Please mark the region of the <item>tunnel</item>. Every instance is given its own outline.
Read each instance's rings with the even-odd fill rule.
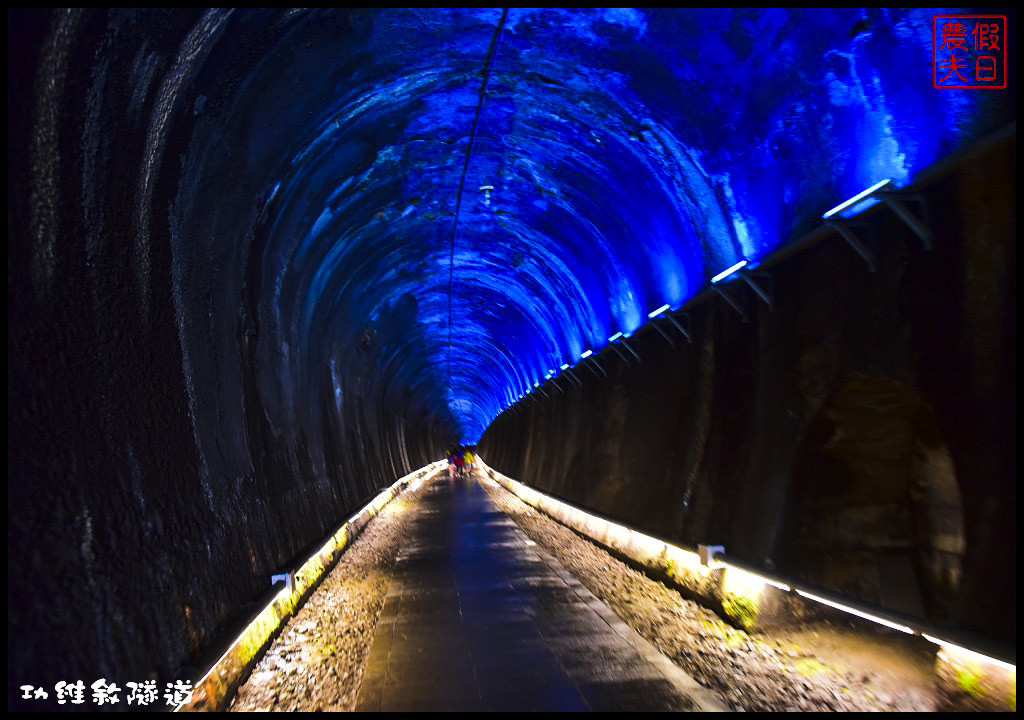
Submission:
[[[935,84],[935,17],[969,10],[915,9],[8,9],[8,490],[9,706],[17,707],[20,687],[88,677],[175,679],[265,593],[271,574],[295,561],[393,480],[441,458],[452,444],[473,447],[494,469],[582,507],[678,543],[720,545],[736,558],[1003,648],[1015,646],[1015,271],[1016,201],[1015,88],[949,89]],[[1014,11],[1001,10],[1006,48],[1004,73],[1015,68]],[[871,188],[874,193],[828,217],[829,210]]]

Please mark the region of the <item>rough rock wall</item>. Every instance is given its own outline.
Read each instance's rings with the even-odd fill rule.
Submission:
[[[276,178],[291,160],[288,118],[314,116],[319,96],[287,93],[313,74],[333,86],[330,58],[291,69],[291,59],[318,56],[301,31],[292,50],[273,52],[287,12],[212,10],[69,10],[9,12],[9,370],[9,687],[103,677],[116,682],[170,676],[209,642],[222,624],[266,587],[267,575],[289,561],[382,483],[437,456],[452,427],[423,403],[439,395],[428,379],[411,388],[392,381],[418,345],[400,331],[417,312],[415,296],[398,295],[376,327],[348,322],[346,306],[303,301],[321,265],[307,261],[297,283],[277,285],[294,250],[282,242],[319,210],[304,192],[289,210],[303,216],[273,236],[266,220]],[[600,387],[606,399],[551,405],[520,460],[506,459],[509,475],[550,463],[601,506],[693,539],[722,538],[734,552],[762,558],[765,545],[792,546],[779,519],[787,493],[807,478],[828,443],[807,440],[810,424],[861,427],[858,414],[831,400],[859,373],[913,387],[911,406],[928,407],[961,484],[965,518],[963,553],[954,527],[925,532],[933,575],[949,564],[963,566],[963,602],[1001,608],[1005,595],[983,570],[1001,547],[1012,548],[1013,457],[988,448],[1009,448],[1013,330],[1005,299],[1013,292],[1013,230],[1003,218],[1014,188],[990,177],[1013,150],[946,190],[933,207],[972,209],[942,231],[962,241],[920,262],[916,248],[902,285],[885,273],[904,272],[890,257],[878,277],[868,276],[847,247],[829,247],[837,266],[804,292],[805,274],[778,278],[778,310],[742,324],[726,306],[694,318],[697,346],[669,355],[657,334],[641,338],[645,365]],[[881,317],[900,307],[913,338],[836,299],[858,296]],[[925,486],[924,518],[940,517],[952,503],[937,487]],[[943,445],[928,445],[916,468],[943,466]],[[822,497],[834,517],[844,511],[846,496],[833,492]],[[374,150],[354,141],[347,164],[357,166]],[[335,275],[326,290],[339,292],[346,278]],[[652,443],[664,431],[685,442]],[[835,563],[857,567],[837,549]],[[270,66],[262,81],[247,71]],[[935,347],[943,361],[929,365]]]
[[[266,322],[277,310],[268,268],[261,265],[259,203],[236,171],[213,180],[196,167],[237,164],[238,147],[214,146],[215,129],[194,139],[201,116],[187,91],[198,78],[206,40],[218,33],[218,14],[167,10],[159,22],[147,13],[144,34],[136,34],[131,13],[66,11],[18,11],[9,40],[8,465],[9,699],[16,704],[23,683],[52,690],[55,682],[104,678],[119,685],[153,679],[164,685],[270,586],[270,575],[293,562],[382,486],[440,456],[446,437],[403,403],[399,392],[373,375],[376,348],[362,348],[335,368],[323,354],[311,353],[288,366],[288,349],[305,341],[287,320],[278,328]]]
[[[930,253],[890,211],[879,207],[857,231],[879,258],[876,273],[836,235],[768,269],[775,294],[772,311],[739,281],[725,287],[746,308],[748,323],[717,295],[695,305],[690,314],[692,345],[666,324],[676,349],[651,328],[630,340],[643,361],[629,366],[608,349],[598,357],[609,378],[576,367],[582,388],[561,376],[562,394],[548,383],[546,393],[497,419],[480,442],[481,455],[495,469],[573,502],[655,533],[689,543],[723,544],[729,554],[937,623],[1012,644],[1015,636],[1015,136],[969,161],[925,189],[936,248]]]

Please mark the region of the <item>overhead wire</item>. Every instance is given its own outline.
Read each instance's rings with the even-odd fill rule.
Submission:
[[[503,8],[501,17],[497,25],[489,48],[484,70],[484,74],[476,110],[457,195],[450,247],[449,270],[448,317],[447,370],[449,400],[452,392],[452,367],[453,317],[454,273],[454,258],[464,189],[481,117],[484,103],[492,69],[508,14],[508,8]]]

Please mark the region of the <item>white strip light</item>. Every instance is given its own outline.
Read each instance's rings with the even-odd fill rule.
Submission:
[[[587,350],[581,354],[581,359],[585,359],[594,353],[590,349]]]
[[[908,634],[914,634],[914,632],[910,627],[896,623],[874,615],[832,601],[812,594],[799,589],[796,590],[798,594],[821,603],[843,611]]]
[[[1016,666],[1007,662],[967,649],[945,640],[922,633],[922,637],[944,648],[968,655],[973,659],[991,664],[1001,668],[1012,672],[1016,672]]]
[[[622,332],[617,332],[617,333],[610,337],[609,336],[608,342],[611,343],[624,336]]]
[[[440,471],[446,464],[445,460],[437,461],[404,476],[385,489],[338,528],[318,551],[309,557],[294,574],[296,578],[304,576],[315,562],[335,546],[341,551],[346,550],[354,539],[349,537],[349,530],[364,513],[375,515],[389,502],[399,486],[408,481],[412,490],[426,476]],[[212,674],[220,669],[221,665],[248,634],[251,629],[259,630],[260,626],[268,631],[265,636],[256,638],[262,644],[267,641],[272,630],[271,625],[275,628],[287,623],[294,614],[294,607],[277,610],[276,603],[289,600],[297,590],[300,594],[310,589],[315,582],[315,579],[306,583],[303,588],[294,588],[290,591],[287,584],[276,593],[256,616],[236,637],[218,659],[200,679],[193,683],[193,694],[202,689]],[[172,712],[180,712],[193,704],[193,700],[189,699],[177,705]],[[340,535],[342,540],[338,541]]]
[[[670,304],[666,304],[648,314],[648,317],[652,319],[670,308]]]
[[[714,276],[711,280],[711,283],[716,283],[740,269],[746,266],[748,261],[744,259],[727,269]]]
[[[718,564],[727,569],[734,569],[747,574],[764,583],[772,586],[780,590],[788,592],[792,589],[790,586],[778,581],[769,578],[741,567],[735,566],[723,561],[719,561]]]
[[[569,368],[569,366],[568,364],[564,364],[560,366],[561,370],[565,370]]]
[[[627,527],[593,515],[579,508],[546,495],[507,476],[502,476],[507,483],[515,487],[520,498],[539,509],[544,505],[562,508],[585,519],[587,525],[603,528],[603,532],[612,537],[627,538],[638,538],[655,543],[673,553],[696,557],[696,554],[660,540],[645,535]],[[795,589],[798,594],[809,599],[908,634],[915,634],[914,629],[801,590]],[[1012,672],[1016,671],[1015,665],[962,647],[942,639],[921,633],[924,638],[944,648],[957,651]],[[780,590],[788,592],[794,590],[789,585],[724,561],[716,563],[721,567],[738,570]],[[486,472],[498,475],[481,460],[477,458]],[[582,527],[576,526],[577,531],[584,532]],[[549,513],[554,517],[558,517],[560,513]],[[652,552],[651,556],[657,556],[660,552]]]
[[[879,182],[837,206],[828,211],[822,215],[822,219],[827,219],[836,214],[841,212],[851,206],[864,199],[888,184],[892,183],[892,179],[890,178]]]

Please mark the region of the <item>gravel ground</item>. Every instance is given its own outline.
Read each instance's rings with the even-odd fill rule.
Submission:
[[[749,634],[732,628],[710,611],[623,563],[491,482],[484,485],[502,510],[510,515],[533,540],[548,550],[622,618],[704,686],[716,691],[732,709],[753,711],[934,711],[936,702],[928,654],[896,648],[891,637],[870,638],[835,624],[823,623],[787,633]],[[401,538],[403,511],[415,504],[423,488],[401,494],[372,521],[273,644],[240,689],[230,709],[234,711],[352,711]]]
[[[936,703],[929,651],[906,645],[891,632],[874,636],[832,623],[806,624],[796,631],[751,634],[732,628],[711,611],[682,597],[678,592],[615,559],[604,550],[526,504],[493,482],[483,483],[502,511],[510,515],[534,541],[543,546],[627,623],[704,686],[717,692],[732,709],[743,711],[775,712],[790,711],[935,711]]]
[[[386,597],[392,567],[401,542],[404,513],[415,505],[427,480],[419,488],[406,491],[389,503],[365,528],[275,641],[238,692],[231,705],[230,711],[354,711],[359,685],[363,676],[376,625]]]

